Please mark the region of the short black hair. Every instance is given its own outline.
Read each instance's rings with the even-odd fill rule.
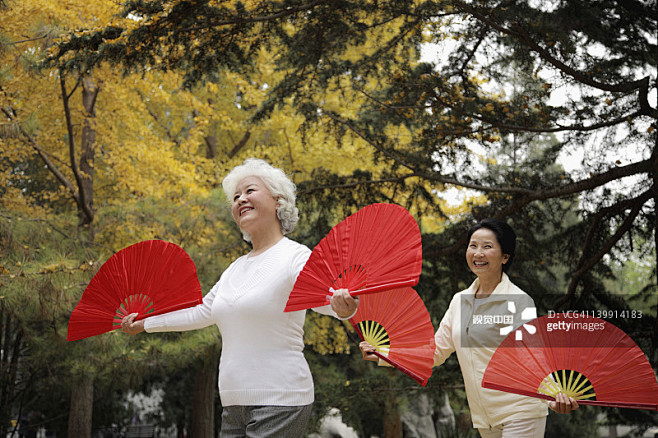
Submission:
[[[475,225],[469,230],[467,240],[470,242],[471,237],[474,232],[482,228],[490,229],[495,235],[501,248],[503,254],[508,254],[509,256],[507,263],[503,264],[502,269],[504,273],[509,269],[515,256],[516,238],[516,234],[510,225],[501,220],[492,218],[486,218]]]

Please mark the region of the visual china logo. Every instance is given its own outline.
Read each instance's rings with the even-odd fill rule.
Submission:
[[[525,307],[521,312],[520,316],[522,321],[530,321],[537,318],[537,312],[535,307]],[[514,330],[514,326],[510,324],[500,329],[500,336],[506,336]],[[522,327],[530,334],[536,334],[536,327],[531,324],[523,322]],[[514,301],[508,301],[508,310],[513,316],[517,313],[516,309],[516,305]],[[515,338],[517,341],[521,341],[523,337],[523,331],[520,326],[515,333]]]

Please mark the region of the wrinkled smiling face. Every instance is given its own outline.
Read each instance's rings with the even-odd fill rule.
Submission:
[[[273,225],[280,226],[276,214],[277,206],[277,202],[269,190],[260,178],[255,176],[250,176],[241,180],[236,187],[232,202],[232,214],[234,219],[240,228],[250,233],[261,228]]]
[[[502,267],[509,259],[509,254],[502,254],[502,249],[494,232],[486,228],[480,228],[473,233],[467,247],[466,256],[467,263],[471,271],[479,276],[487,273],[500,275],[502,272]]]

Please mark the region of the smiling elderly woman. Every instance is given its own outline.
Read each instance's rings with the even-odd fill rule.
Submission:
[[[483,375],[491,358],[502,340],[501,329],[506,323],[490,318],[491,323],[479,323],[476,316],[507,315],[510,302],[515,303],[515,309],[534,308],[534,302],[530,296],[511,282],[506,273],[514,260],[516,244],[516,234],[507,223],[496,219],[485,219],[471,228],[468,233],[468,244],[465,256],[468,267],[477,277],[470,287],[454,295],[435,335],[436,348],[434,358],[434,366],[442,365],[452,353],[456,352],[465,385],[466,394],[473,424],[483,438],[543,438],[545,432],[546,418],[548,411],[545,403],[538,399],[481,387]],[[561,393],[549,405],[555,412],[566,413],[578,408],[578,404],[575,400]],[[373,353],[373,346],[365,342],[360,345],[365,360],[379,360]],[[522,323],[517,318],[513,325],[517,327]]]
[[[304,436],[314,398],[314,389],[311,373],[302,352],[305,311],[284,313],[285,305],[297,277],[311,253],[310,249],[284,236],[295,228],[298,218],[298,211],[295,205],[295,186],[282,171],[259,159],[249,159],[229,172],[223,182],[223,190],[230,201],[233,218],[252,247],[251,251],[235,260],[224,272],[199,306],[135,321],[136,314],[127,316],[122,323],[123,331],[133,335],[140,332],[184,331],[217,325],[222,336],[222,348],[219,370],[219,390],[223,408],[221,434],[222,438],[245,437],[274,437],[291,438]],[[351,317],[356,311],[358,299],[352,298],[346,290],[339,290],[331,298],[331,304],[314,310],[343,319]]]
[[[278,220],[282,236],[293,231],[298,220],[298,211],[296,205],[295,185],[285,174],[282,170],[271,166],[263,160],[255,159],[248,159],[241,165],[236,167],[224,178],[222,185],[227,198],[232,199],[232,211],[234,219],[243,232],[244,239],[249,242],[253,242],[250,232],[241,225],[242,214],[254,206],[247,203],[247,194],[252,193],[258,193],[258,186],[266,189],[267,196],[275,201],[276,218]],[[250,192],[245,193],[245,188]]]

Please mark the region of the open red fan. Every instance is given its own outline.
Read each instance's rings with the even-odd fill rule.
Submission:
[[[536,327],[537,331],[533,335],[521,328],[509,334],[497,349],[487,367],[482,383],[483,387],[551,400],[561,391],[583,404],[639,409],[658,410],[658,384],[652,368],[643,352],[632,339],[621,330],[607,321],[588,315],[572,313],[561,313],[550,316],[543,316],[527,323]],[[517,340],[519,330],[522,336]]]
[[[188,307],[201,303],[202,295],[195,264],[184,250],[175,244],[158,240],[150,240],[135,244],[121,250],[108,259],[92,279],[85,290],[81,299],[72,313],[69,322],[67,340],[71,341],[97,335],[119,328],[123,317],[132,313],[139,313],[139,319]]]
[[[355,295],[408,286],[417,284],[422,268],[422,248],[420,231],[415,220],[403,207],[393,204],[383,204],[379,203],[364,207],[335,226],[316,246],[299,276],[289,297],[285,311],[296,311],[325,305],[329,303],[328,296],[334,290],[345,288]]]
[[[434,329],[428,312],[422,300],[415,290],[409,287],[398,289],[388,290],[375,294],[369,294],[361,297],[357,312],[350,321],[362,340],[366,341],[376,348],[375,354],[380,358],[408,375],[424,386],[431,375],[435,352]]]

